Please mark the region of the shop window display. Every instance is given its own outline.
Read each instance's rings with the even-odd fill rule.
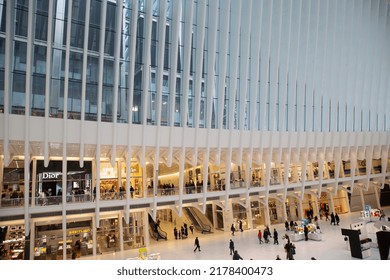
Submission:
[[[97,246],[98,244],[97,251],[98,253],[115,252],[119,250],[119,231],[118,218],[109,218],[107,219],[101,219],[100,222],[100,226],[97,230]]]
[[[381,159],[373,159],[372,162],[372,169],[371,174],[378,174],[382,173],[382,166]]]
[[[124,217],[122,221],[123,225],[123,238],[124,250],[136,248],[141,248],[139,247],[145,246],[144,232],[143,223],[143,213],[130,213],[130,219],[128,224],[125,220]]]
[[[24,205],[24,161],[15,160],[10,163],[8,167],[4,168],[3,173],[3,183],[0,187],[1,195],[1,199],[0,203],[1,207],[16,207],[20,206],[20,207]]]
[[[43,206],[48,205],[55,205],[61,203],[62,199],[62,193],[66,191],[67,201],[68,203],[77,202],[82,202],[91,201],[92,197],[91,193],[92,163],[88,161],[85,162],[83,168],[81,168],[78,161],[68,161],[67,164],[66,187],[62,185],[63,176],[62,171],[62,161],[50,161],[49,165],[45,168],[43,160],[38,160],[36,163],[36,167],[37,173],[36,173],[35,200],[35,205],[39,205]],[[32,164],[30,168],[32,169]]]
[[[36,228],[36,236],[34,250],[34,259],[43,260],[63,260],[63,251],[66,250],[66,259],[71,259],[73,250],[75,252],[77,257],[92,255],[93,251],[93,245],[91,221],[81,221],[79,222],[67,223],[67,236],[65,242],[63,241],[62,228],[62,224],[38,225]]]
[[[25,237],[24,225],[12,225],[8,226],[0,226],[0,260],[19,260],[24,259]]]

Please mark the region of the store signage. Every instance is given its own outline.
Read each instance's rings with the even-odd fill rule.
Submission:
[[[70,235],[73,235],[85,233],[89,233],[90,231],[90,229],[88,228],[85,229],[71,230],[67,233]]]
[[[61,173],[57,172],[56,173],[50,172],[43,172],[42,175],[42,179],[57,179],[59,175],[60,177]]]

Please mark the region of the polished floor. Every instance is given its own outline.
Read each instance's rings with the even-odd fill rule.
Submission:
[[[271,233],[275,227],[279,234],[279,245],[273,245],[273,239],[267,244],[259,244],[257,236],[258,229],[263,230],[263,227],[238,232],[233,236],[228,232],[217,231],[211,234],[189,233],[189,238],[182,240],[175,240],[171,229],[170,228],[174,226],[163,222],[160,226],[168,232],[168,241],[162,240],[157,242],[152,239],[146,253],[151,254],[159,253],[162,260],[229,260],[233,258],[229,253],[229,240],[232,239],[235,244],[235,248],[243,259],[266,260],[274,260],[278,254],[281,259],[285,259],[286,255],[283,248],[283,241],[281,237],[286,233],[284,224],[270,225]],[[360,212],[354,212],[340,215],[340,226],[331,225],[323,219],[318,221],[322,232],[322,241],[316,241],[313,240],[293,242],[296,246],[296,255],[293,257],[297,260],[308,260],[313,257],[318,260],[352,260],[356,259],[351,257],[351,253],[348,249],[347,243],[341,233],[341,228],[350,228],[350,223],[356,223],[364,221],[360,216]],[[120,260],[136,258],[139,254],[139,250],[135,249],[121,252],[112,253],[83,258],[81,259],[111,260],[115,259]],[[363,260],[380,260],[379,252],[377,247],[372,246],[371,251],[371,255]],[[368,232],[372,232],[373,226],[379,218],[373,218],[366,224],[366,230],[362,230],[362,233]],[[200,252],[194,252],[194,242],[196,235],[199,239],[201,248]],[[390,207],[384,208],[386,216],[386,222],[390,214]]]

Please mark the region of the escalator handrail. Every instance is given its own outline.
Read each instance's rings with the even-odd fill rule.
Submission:
[[[153,237],[153,238],[157,240],[157,236],[154,235],[158,235],[158,238],[161,238],[167,240],[167,232],[163,231],[159,225],[156,232],[156,225],[157,224],[153,219],[149,213],[149,225],[154,234]]]
[[[187,214],[192,221],[192,222],[197,230],[201,231],[203,230],[202,226],[201,226],[196,218],[192,212],[189,208],[190,207],[186,207],[185,209],[187,213]]]
[[[196,217],[198,221],[201,226],[203,231],[211,232],[211,226],[209,224],[205,224],[202,219],[202,217],[198,217],[200,216],[196,213],[195,209],[194,211],[192,211],[194,216]]]
[[[158,230],[158,233],[161,238],[166,239],[167,239],[167,232],[166,232],[163,230],[162,230],[160,226],[159,226],[157,230]]]
[[[194,222],[194,225],[195,227],[202,232],[211,232],[211,226],[209,225],[205,225],[202,221],[200,217],[196,214],[196,212],[191,209],[189,208],[191,207],[186,207],[187,214],[190,216],[192,216],[193,222],[194,220],[197,224],[196,226]]]

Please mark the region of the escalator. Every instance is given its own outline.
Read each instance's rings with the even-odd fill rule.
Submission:
[[[205,216],[195,209],[197,208],[191,207],[184,207],[185,213],[194,226],[195,230],[196,230],[202,233],[211,233],[212,226]]]
[[[167,240],[167,232],[166,232],[163,230],[161,228],[153,219],[151,215],[149,213],[149,231],[150,235],[153,239],[157,241],[161,239],[166,240]]]
[[[224,227],[224,223],[223,212],[217,210],[216,214],[217,220],[216,230],[217,229],[222,229],[223,231]]]

